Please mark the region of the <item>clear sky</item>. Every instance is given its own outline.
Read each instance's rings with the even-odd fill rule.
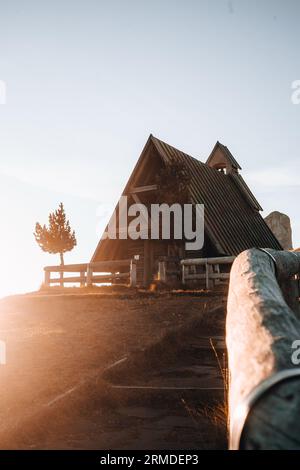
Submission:
[[[0,255],[0,295],[18,291],[34,290],[41,284],[43,264],[58,264],[58,256],[43,254],[36,245],[32,233],[36,221],[47,222],[48,213],[63,201],[72,225],[77,233],[78,247],[66,257],[66,262],[86,262],[92,254],[105,223],[150,133],[205,161],[217,139],[227,145],[243,168],[243,175],[265,210],[263,216],[276,209],[287,213],[292,219],[295,246],[300,246],[300,224],[298,207],[300,192],[300,106],[291,103],[291,82],[300,79],[300,0],[252,0],[122,0],[59,0],[46,1],[0,0],[0,80],[6,81],[7,103],[0,106],[0,184],[1,232]]]

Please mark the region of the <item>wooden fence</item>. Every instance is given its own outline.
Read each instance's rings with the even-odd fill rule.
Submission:
[[[61,266],[47,266],[44,268],[45,276],[44,285],[47,286],[58,284],[63,287],[66,284],[78,284],[81,286],[90,286],[94,284],[115,283],[120,283],[129,285],[133,287],[137,286],[137,265],[138,261],[134,259],[125,259],[127,260],[104,261],[79,264],[72,264]],[[212,289],[217,283],[229,281],[229,275],[230,265],[234,262],[234,257],[187,259],[176,262],[171,257],[159,261],[157,279],[167,285],[172,286],[176,280],[185,285],[190,281],[202,283],[204,282],[207,289]],[[227,272],[223,272],[225,267]],[[56,273],[56,277],[51,276]]]
[[[300,253],[253,249],[244,252],[236,259],[231,270],[226,327],[226,338],[230,379],[229,388],[229,428],[231,449],[300,449],[300,369],[299,365],[300,351],[299,273],[300,269]]]
[[[79,264],[73,264],[61,266],[48,266],[44,268],[45,275],[44,286],[50,286],[54,284],[58,284],[63,287],[67,283],[78,283],[82,286],[90,286],[94,284],[109,283],[117,283],[128,284],[135,288],[137,279],[136,274],[136,260],[126,260],[108,261]],[[75,274],[72,276],[64,277],[65,272]],[[59,274],[59,277],[51,277],[52,272],[53,273]]]
[[[222,271],[222,268],[232,264],[236,257],[229,257],[203,258],[187,259],[181,260],[182,274],[182,283],[185,284],[189,281],[205,281],[205,285],[207,290],[211,289],[217,284],[223,281],[229,281],[230,274],[229,271],[227,272]]]

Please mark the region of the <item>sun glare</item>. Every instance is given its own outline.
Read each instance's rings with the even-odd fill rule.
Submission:
[[[29,253],[24,250],[22,254],[18,251],[14,251],[15,241],[8,237],[4,240],[2,235],[1,240],[0,256],[1,262],[0,285],[0,298],[9,295],[28,292],[39,288],[42,281],[42,263],[41,258],[38,254],[34,257],[32,256],[32,252]]]

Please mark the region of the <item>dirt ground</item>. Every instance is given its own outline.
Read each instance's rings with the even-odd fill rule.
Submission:
[[[6,342],[6,365],[0,365],[0,449],[132,449],[136,448],[159,449],[203,449],[226,448],[226,422],[223,387],[224,378],[222,361],[225,309],[222,297],[198,293],[85,293],[65,293],[50,294],[40,293],[11,297],[0,301],[0,339]]]

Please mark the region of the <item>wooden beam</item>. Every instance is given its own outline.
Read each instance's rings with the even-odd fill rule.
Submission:
[[[154,185],[149,185],[137,187],[132,187],[130,190],[130,194],[143,193],[152,191],[156,191],[158,189],[158,185],[156,184],[152,184]]]
[[[229,373],[230,379],[229,394],[230,441],[232,449],[300,449],[300,367],[292,362],[293,342],[300,339],[299,309],[292,310],[287,304],[280,286],[293,282],[295,276],[300,270],[300,254],[270,250],[253,249],[244,252],[237,258],[231,270],[226,327],[226,340],[228,352]],[[295,306],[295,301],[289,297],[290,304]],[[299,303],[299,293],[294,292]]]
[[[128,266],[128,270],[129,270],[131,259],[125,259],[121,260],[113,260],[107,261],[93,262],[89,264],[92,268],[94,272],[117,271],[118,269],[119,268]]]
[[[44,271],[47,272],[47,271],[52,272],[75,272],[86,271],[87,267],[87,263],[83,264],[71,264],[62,266],[60,265],[52,266],[48,266],[44,267]]]
[[[125,259],[123,260],[113,260],[94,262],[87,264],[88,263],[82,264],[73,264],[61,266],[62,265],[52,266],[48,266],[44,267],[44,271],[55,272],[82,272],[82,271],[86,272],[89,265],[93,270],[95,272],[110,272],[116,270],[121,267],[128,266],[129,269],[131,259]]]
[[[112,282],[119,279],[127,279],[129,284],[129,279],[130,273],[128,272],[126,273],[122,273],[97,275],[93,275],[92,279],[92,283],[111,282]]]
[[[127,273],[107,274],[97,275],[93,275],[90,279],[91,284],[88,285],[90,285],[94,283],[102,283],[113,282],[114,280],[123,279],[129,279],[129,272]],[[64,283],[78,283],[83,284],[81,283],[86,281],[86,277],[82,278],[81,276],[69,276],[71,277],[66,277],[63,279]],[[50,284],[53,284],[60,283],[60,278],[54,278],[50,279]]]
[[[186,281],[189,280],[207,280],[207,285],[209,288],[209,281],[212,280],[229,280],[230,276],[230,274],[228,273],[216,273],[210,272],[212,273],[204,274],[197,273],[195,274],[186,274],[186,272],[184,277]]]
[[[181,260],[181,265],[189,266],[196,265],[204,265],[208,264],[212,265],[221,264],[219,265],[226,264],[232,264],[234,261],[236,257],[234,256],[229,256],[231,257],[226,257],[206,258],[201,258],[187,259]]]

